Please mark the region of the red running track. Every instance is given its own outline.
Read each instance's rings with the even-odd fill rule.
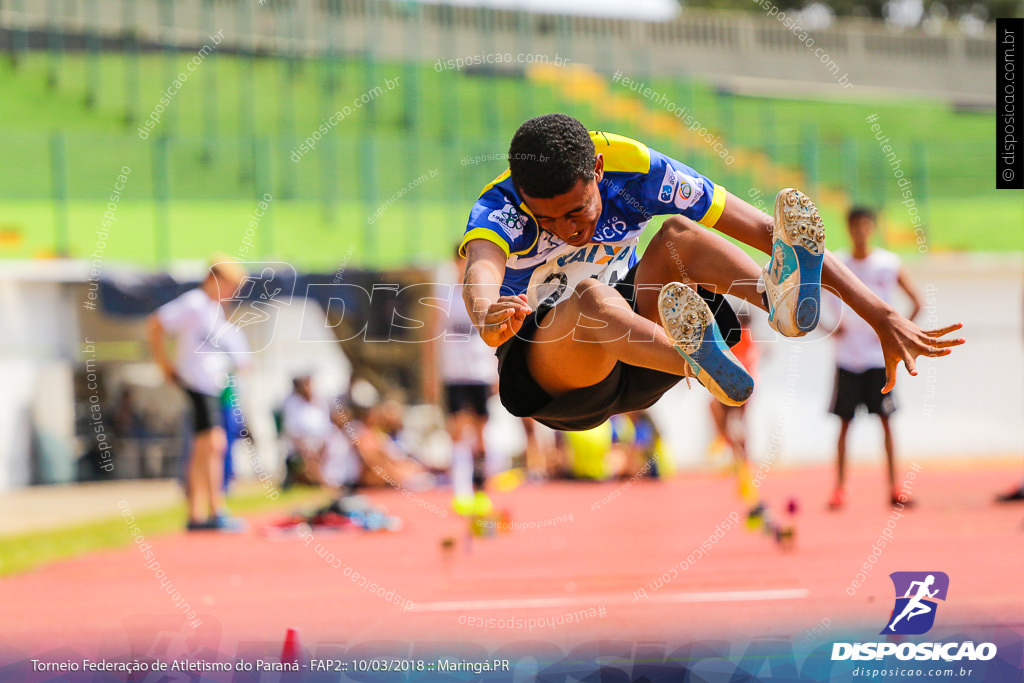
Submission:
[[[684,474],[669,482],[601,483],[552,483],[494,495],[498,506],[509,508],[515,524],[548,523],[466,543],[464,521],[425,510],[423,504],[446,505],[444,491],[409,499],[393,489],[370,495],[406,521],[401,533],[320,533],[308,544],[296,535],[269,539],[252,532],[237,536],[173,534],[146,539],[167,578],[203,623],[193,631],[137,548],[126,548],[73,559],[0,581],[0,607],[10,618],[0,619],[0,642],[24,653],[53,652],[53,648],[72,648],[83,654],[124,653],[127,645],[161,649],[176,640],[229,652],[256,642],[268,652],[279,651],[287,628],[297,628],[304,644],[385,640],[458,640],[490,645],[536,639],[566,645],[603,638],[653,640],[782,635],[797,639],[825,618],[834,630],[845,625],[880,630],[892,606],[891,570],[944,570],[952,580],[941,620],[946,627],[1023,626],[1024,505],[994,505],[992,496],[1021,477],[1017,466],[925,464],[913,483],[918,505],[895,521],[892,540],[858,590],[850,587],[890,518],[879,469],[856,469],[851,473],[848,508],[838,514],[824,511],[832,476],[827,468],[772,472],[763,486],[767,500],[779,509],[790,496],[799,499],[797,546],[788,553],[740,524],[723,532],[707,553],[678,569],[734,513],[743,514],[732,480],[712,473]],[[363,589],[354,579],[361,575],[413,604],[407,611]],[[440,544],[445,535],[457,537],[455,549],[445,552]]]

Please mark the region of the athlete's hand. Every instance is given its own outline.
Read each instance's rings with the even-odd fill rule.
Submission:
[[[515,335],[521,327],[525,318],[532,310],[527,303],[526,294],[521,294],[517,296],[502,296],[494,303],[488,307],[480,331],[481,337],[490,347],[497,347]]]
[[[938,329],[926,331],[895,311],[890,311],[880,323],[874,327],[882,346],[884,356],[887,382],[882,392],[887,393],[895,386],[898,364],[902,361],[911,376],[917,376],[915,359],[919,356],[939,357],[951,354],[951,348],[965,343],[965,338],[945,338],[951,333],[962,328],[962,323],[957,323]]]

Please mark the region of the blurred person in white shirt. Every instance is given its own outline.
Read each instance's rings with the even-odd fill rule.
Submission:
[[[242,266],[227,258],[216,258],[202,283],[162,306],[148,318],[149,345],[154,359],[167,379],[181,387],[186,393],[191,411],[194,434],[185,480],[189,530],[239,531],[244,528],[244,523],[227,515],[222,487],[225,455],[228,442],[225,430],[223,396],[233,372],[247,364],[249,349],[245,334],[225,316],[225,306],[248,276]],[[167,352],[166,340],[169,335],[176,340],[176,356],[172,362]]]
[[[424,372],[427,398],[436,403],[440,398],[447,417],[448,429],[453,445],[451,476],[454,498],[453,507],[461,514],[486,514],[490,506],[484,487],[487,456],[484,433],[489,417],[488,402],[497,384],[497,361],[494,350],[483,341],[474,325],[462,300],[462,282],[466,260],[460,255],[456,244],[452,262],[439,270],[435,296],[446,305],[446,311],[433,308],[436,314],[432,326],[430,353]]]
[[[282,407],[282,421],[283,431],[289,443],[289,458],[294,460],[289,464],[289,482],[324,487],[337,494],[344,487],[353,483],[358,470],[351,436],[338,423],[334,414],[343,410],[338,400],[333,402],[320,398],[314,390],[313,378],[308,374],[293,378],[293,391],[284,401]]]
[[[836,378],[830,411],[841,419],[837,448],[837,482],[828,507],[836,511],[845,505],[845,474],[848,430],[859,406],[863,405],[869,413],[878,415],[883,430],[889,489],[888,502],[892,505],[913,503],[908,496],[897,489],[895,477],[895,448],[889,419],[896,409],[893,393],[882,394],[886,381],[885,359],[877,335],[872,328],[849,307],[833,295],[830,299],[833,309],[839,316],[839,322],[833,333],[836,346]],[[877,221],[874,211],[863,207],[853,207],[848,213],[847,224],[851,240],[851,251],[837,255],[855,275],[886,303],[892,303],[897,288],[903,289],[913,306],[907,319],[913,320],[921,310],[922,302],[919,291],[896,254],[871,245],[870,240]]]

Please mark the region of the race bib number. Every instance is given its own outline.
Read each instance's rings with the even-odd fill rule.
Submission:
[[[567,245],[561,249],[549,260],[534,271],[527,289],[528,304],[535,310],[540,307],[551,307],[565,300],[583,280],[593,277],[606,284],[614,284],[625,277],[629,270],[631,258],[635,252],[638,240],[633,238],[627,240],[586,245],[582,247],[574,247]]]

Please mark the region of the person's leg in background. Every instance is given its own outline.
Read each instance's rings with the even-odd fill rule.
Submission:
[[[223,427],[213,427],[197,437],[197,444],[202,439],[202,447],[205,453],[206,463],[209,472],[207,484],[207,502],[210,518],[215,518],[223,514],[224,510],[223,480],[224,466],[224,460],[227,447],[227,436]]]
[[[749,457],[747,449],[746,404],[729,408],[730,417],[727,427],[729,431],[729,437],[732,442],[735,459],[745,465],[749,463]]]
[[[527,477],[532,480],[542,480],[548,477],[548,468],[545,454],[538,441],[535,422],[530,418],[524,417],[521,421],[525,436],[525,465],[527,472]]]
[[[836,478],[836,487],[832,497],[829,502],[829,508],[835,510],[840,509],[845,504],[845,481],[846,461],[847,439],[848,432],[852,419],[848,418],[842,418],[837,443]]]
[[[215,457],[219,438],[221,442],[227,441],[222,429],[211,426],[198,432],[194,435],[187,473],[186,498],[188,505],[190,526],[200,526],[218,511],[218,493],[211,490],[220,477],[214,478],[214,467],[219,465],[219,459]]]
[[[727,424],[726,406],[712,396],[710,403],[710,412],[715,434],[712,442],[709,447],[709,457],[713,460],[717,460],[724,455],[726,447],[732,448],[728,433]]]
[[[895,505],[901,502],[899,499],[901,492],[896,484],[895,473],[895,455],[894,440],[891,427],[891,423],[889,415],[879,415],[884,437],[884,446],[886,455],[890,496],[890,504]],[[910,506],[914,503],[908,494],[903,494],[907,500],[903,502],[903,506]]]
[[[891,425],[891,417],[897,408],[892,393],[886,394],[881,393],[885,383],[883,367],[867,371],[866,376],[870,377],[869,384],[866,390],[869,394],[870,400],[865,399],[869,411],[878,415],[883,431],[883,443],[885,452],[889,490],[889,503],[894,506],[900,504],[907,507],[914,505],[909,493],[901,493],[896,482],[896,458],[894,440]]]
[[[449,432],[452,442],[452,458],[451,479],[454,499],[453,506],[458,514],[468,514],[472,501],[474,490],[474,439],[473,434],[475,430],[469,411],[464,409],[459,409],[449,417]]]

